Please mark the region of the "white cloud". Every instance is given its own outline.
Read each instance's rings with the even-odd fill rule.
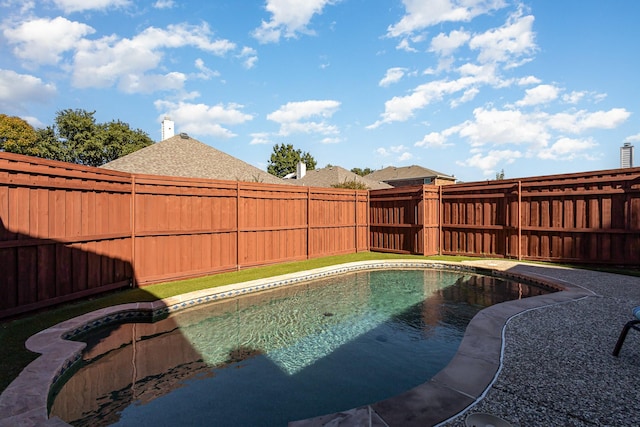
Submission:
[[[11,70],[6,70],[0,69],[0,111],[17,111],[25,109],[29,103],[35,102],[42,103],[48,102],[56,95],[57,91],[55,85],[48,83],[44,83],[40,78],[29,75],[19,74]]]
[[[157,0],[153,5],[154,8],[159,9],[170,9],[174,7],[176,3],[172,0]]]
[[[252,139],[251,140],[250,145],[265,144],[272,144],[269,133],[261,132],[259,133],[252,133],[251,135]]]
[[[391,146],[387,148],[383,147],[380,147],[375,150],[375,153],[379,156],[383,157],[387,157],[394,156],[397,162],[404,162],[413,158],[413,154],[408,151],[406,146],[402,145],[398,145],[396,146]]]
[[[404,76],[406,72],[405,68],[398,67],[394,67],[387,70],[384,78],[379,81],[379,86],[386,87],[401,80]]]
[[[279,123],[294,122],[314,116],[331,117],[340,106],[340,102],[332,100],[308,100],[310,101],[290,102],[284,105],[279,109],[267,116],[268,119]]]
[[[408,38],[405,38],[400,41],[396,47],[397,50],[403,50],[407,52],[418,52],[418,50],[410,45],[409,40]]]
[[[554,144],[547,148],[541,150],[536,154],[539,158],[547,160],[572,160],[579,158],[593,159],[594,157],[590,150],[597,145],[592,139],[573,139],[564,137],[557,140]]]
[[[14,46],[13,53],[17,57],[34,64],[56,64],[60,61],[64,52],[74,49],[77,44],[84,37],[95,32],[93,28],[85,24],[68,20],[62,17],[57,17],[53,19],[42,18],[25,21],[12,28],[5,28],[3,34],[9,44]]]
[[[415,143],[414,146],[419,147],[444,147],[453,144],[447,144],[447,137],[445,133],[436,132],[432,132],[424,136],[422,140]]]
[[[32,116],[22,116],[21,118],[31,125],[33,127],[36,129],[42,129],[46,127],[47,125],[42,122],[37,118]]]
[[[246,46],[242,48],[242,49],[238,57],[244,60],[243,64],[246,69],[250,69],[254,67],[258,59],[257,53],[255,49]]]
[[[484,33],[473,36],[469,42],[470,49],[479,50],[478,59],[481,63],[493,62],[491,63],[502,62],[507,63],[507,67],[519,65],[523,61],[521,57],[526,57],[532,54],[536,51],[535,36],[532,29],[534,20],[533,15],[521,16],[519,12],[512,15],[506,24],[501,27],[489,30]],[[524,61],[529,60],[525,58]]]
[[[289,0],[267,0],[265,9],[271,14],[271,19],[267,22],[263,21],[260,27],[254,30],[253,35],[260,43],[271,43],[278,42],[281,37],[289,38],[296,37],[298,33],[310,34],[314,33],[307,27],[314,15],[322,13],[323,8],[327,5],[333,4],[335,0],[307,0],[303,1]]]
[[[341,138],[333,137],[325,137],[327,138],[323,138],[320,142],[323,144],[336,144],[341,142],[342,140]]]
[[[466,90],[460,98],[453,100],[450,103],[451,108],[455,108],[459,106],[461,104],[469,102],[475,98],[480,91],[479,89],[474,87],[467,90]]]
[[[121,8],[129,6],[132,2],[129,0],[90,0],[92,1],[84,0],[53,0],[54,4],[68,14],[70,13],[91,10],[103,10],[115,8]]]
[[[387,34],[391,37],[397,37],[412,33],[443,22],[467,22],[480,15],[506,6],[505,0],[403,0],[406,12],[399,22],[388,27]]]
[[[201,58],[197,58],[194,63],[195,68],[199,70],[200,72],[196,74],[196,78],[197,77],[204,80],[208,80],[214,77],[219,77],[220,73],[216,71],[210,69],[206,66]]]
[[[381,119],[366,127],[369,129],[374,129],[385,123],[400,121],[405,121],[414,116],[414,111],[425,107],[433,102],[442,100],[444,95],[448,95],[465,90],[478,83],[486,82],[493,77],[483,76],[464,76],[456,80],[436,80],[416,87],[410,95],[402,96],[397,96],[385,102],[385,112],[381,114]]]
[[[521,86],[524,86],[541,83],[540,79],[534,76],[527,76],[517,80],[517,84]]]
[[[332,100],[310,100],[299,102],[290,102],[282,106],[277,110],[267,115],[267,119],[280,124],[279,135],[284,136],[294,133],[316,133],[328,135],[338,133],[338,129],[335,126],[327,124],[325,120],[329,118],[336,112],[340,105],[340,102]],[[320,121],[311,121],[309,120],[316,117],[320,118]]]
[[[118,83],[118,87],[122,92],[130,94],[137,93],[149,94],[159,90],[168,91],[181,91],[187,78],[185,74],[177,72],[171,72],[163,75],[159,74],[147,74],[143,75],[137,74],[130,74],[122,76]]]
[[[492,149],[488,154],[483,154],[482,149],[486,146],[493,147],[509,145],[525,145],[527,157],[537,157],[543,159],[566,160],[582,159],[593,160],[597,158],[591,151],[598,144],[591,138],[571,138],[562,134],[579,134],[589,130],[600,129],[612,129],[622,124],[631,114],[624,109],[616,108],[606,111],[589,112],[582,110],[551,114],[544,112],[525,113],[516,109],[499,110],[497,109],[475,108],[473,119],[451,127],[439,133],[431,133],[415,146],[437,146],[444,143],[450,136],[455,135],[467,140],[472,147],[471,151],[474,155],[470,158],[458,164],[482,169],[485,174],[491,174],[498,162],[511,162],[515,159],[523,156],[521,151]],[[556,141],[550,145],[551,139]],[[640,134],[636,137],[640,140]]]
[[[404,162],[409,160],[413,158],[413,155],[409,152],[404,152],[398,157],[398,161],[400,162]]]
[[[2,0],[0,3],[0,7],[4,7],[18,14],[18,16],[25,16],[29,14],[35,9],[35,0]]]
[[[640,142],[640,133],[637,134],[629,136],[624,139],[624,142],[632,142],[630,143],[636,142]]]
[[[455,50],[470,40],[471,36],[468,32],[460,30],[454,30],[447,35],[442,32],[432,39],[429,51],[445,56],[451,55]]]
[[[508,150],[492,150],[488,153],[483,155],[482,153],[476,153],[471,157],[463,161],[457,161],[456,164],[467,167],[473,167],[481,169],[484,175],[487,176],[492,175],[496,170],[496,166],[501,163],[509,164],[514,162],[515,159],[523,157],[522,153],[518,151]]]
[[[476,108],[473,113],[475,120],[465,122],[457,128],[460,136],[468,139],[472,146],[480,146],[488,144],[540,144],[545,145],[549,139],[550,135],[543,119],[536,114],[525,114],[518,110],[503,110]]]
[[[542,104],[550,102],[558,98],[560,90],[555,86],[546,84],[542,84],[532,88],[525,90],[525,97],[521,100],[515,103],[520,106],[528,106]]]
[[[162,111],[162,117],[166,116],[170,116],[176,124],[180,131],[190,133],[197,135],[209,135],[220,138],[229,138],[237,135],[223,126],[230,126],[242,124],[253,119],[253,116],[242,112],[243,105],[235,104],[222,105],[224,104],[211,105],[182,102],[177,103],[163,100],[159,100],[154,103],[157,110]]]
[[[548,120],[548,124],[550,128],[563,132],[578,134],[591,129],[612,129],[617,127],[624,122],[630,117],[631,113],[623,108],[614,108],[608,111],[603,111],[589,112],[584,110],[560,113],[549,116]]]
[[[72,81],[75,86],[80,88],[93,87],[109,87],[119,82],[118,87],[125,92],[131,93],[140,91],[145,92],[151,89],[151,85],[140,85],[139,82],[147,78],[153,79],[156,85],[154,90],[172,90],[180,87],[175,86],[179,81],[176,73],[168,73],[163,75],[146,73],[163,65],[164,49],[191,46],[215,55],[222,55],[235,48],[235,44],[227,40],[212,40],[209,28],[206,24],[195,26],[180,24],[169,26],[165,29],[150,27],[131,39],[119,39],[114,36],[104,37],[94,41],[84,39],[78,44],[74,62]]]
[[[580,102],[587,94],[587,92],[583,91],[572,91],[571,93],[563,95],[562,99],[565,103],[572,104],[576,104]]]

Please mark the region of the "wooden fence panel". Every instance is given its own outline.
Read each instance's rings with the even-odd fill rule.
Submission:
[[[362,231],[366,232],[368,222],[366,215],[367,192],[363,190],[347,190],[324,188],[314,188],[309,190],[309,258],[322,256],[352,253],[362,250],[367,237]]]
[[[237,269],[237,183],[233,182],[137,175],[134,177],[135,187],[135,268],[137,281],[140,285],[233,270]]]
[[[375,251],[418,254],[424,254],[425,250],[424,240],[425,220],[425,214],[423,186],[413,186],[379,190],[370,191],[370,249]],[[432,210],[428,211],[432,214]]]
[[[239,261],[239,268],[289,261],[307,259],[307,188],[260,184],[240,183],[239,189],[240,214],[239,219],[239,241],[238,245]]]
[[[513,238],[513,231],[517,225],[517,200],[511,195],[514,185],[501,183],[495,185],[477,184],[445,186],[441,188],[442,217],[441,222],[442,237],[441,253],[449,255],[461,255],[503,257],[508,253],[517,251],[517,245]]]
[[[95,168],[76,166],[67,167],[61,163],[2,153],[0,160],[0,258],[1,262],[0,281],[0,318],[114,288],[128,285],[132,279],[130,224],[131,182],[126,174],[96,172]]]

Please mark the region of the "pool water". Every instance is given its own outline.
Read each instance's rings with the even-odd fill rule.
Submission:
[[[78,369],[63,385],[58,385],[50,413],[74,425],[169,426],[286,426],[288,422],[353,408],[385,399],[425,382],[446,366],[456,352],[467,324],[479,310],[495,303],[549,292],[542,289],[493,277],[427,269],[423,270],[389,270],[357,272],[245,296],[179,312],[156,323],[132,323],[101,330],[86,338],[88,345]]]

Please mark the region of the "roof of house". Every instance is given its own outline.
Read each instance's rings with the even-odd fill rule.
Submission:
[[[392,188],[390,185],[360,176],[339,166],[328,166],[324,168],[307,171],[304,177],[290,180],[291,184],[315,187],[331,187],[338,184],[355,181],[364,184],[370,189]]]
[[[373,180],[386,182],[388,181],[422,178],[433,178],[435,177],[445,179],[455,180],[455,177],[420,166],[416,165],[410,165],[412,166],[398,167],[390,166],[373,172],[365,177]]]
[[[102,166],[103,168],[132,173],[199,178],[280,184],[286,183],[285,181],[245,162],[192,138],[185,134],[180,134],[156,143],[117,159]]]

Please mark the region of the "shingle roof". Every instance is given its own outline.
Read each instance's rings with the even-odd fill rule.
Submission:
[[[102,168],[132,173],[199,178],[282,184],[287,182],[245,162],[185,135],[176,135],[103,165]]]
[[[339,166],[329,166],[321,169],[307,171],[306,175],[300,179],[294,179],[290,180],[290,184],[314,187],[331,187],[334,185],[354,181],[364,184],[370,189],[392,188],[390,185],[363,177],[360,176]]]
[[[433,177],[437,177],[455,180],[455,177],[448,175],[417,165],[410,165],[412,166],[398,167],[390,166],[380,170],[375,171],[370,174],[365,176],[366,178],[378,181],[390,181],[394,180],[418,178]]]

